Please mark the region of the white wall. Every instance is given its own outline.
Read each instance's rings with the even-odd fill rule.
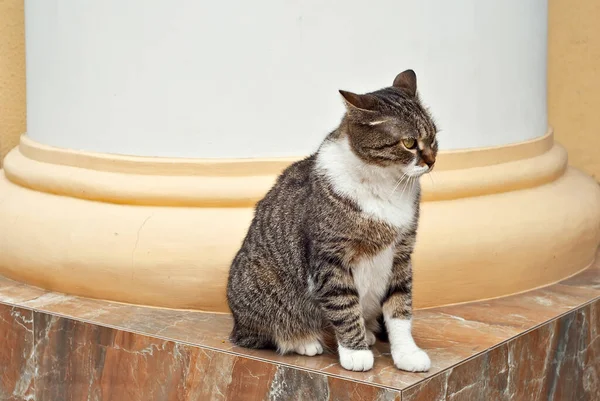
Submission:
[[[26,0],[28,134],[34,139],[49,145],[104,152],[156,156],[205,157],[254,157],[303,155],[311,152],[340,119],[343,108],[337,90],[368,91],[389,85],[398,71],[413,67],[419,76],[421,93],[441,126],[440,142],[443,149],[490,146],[522,141],[546,133],[546,56],[547,0],[376,0],[367,3],[363,0],[233,0],[211,1],[185,0]]]

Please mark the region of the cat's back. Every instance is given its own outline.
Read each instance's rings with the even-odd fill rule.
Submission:
[[[315,156],[310,156],[291,165],[283,171],[265,197],[257,203],[254,217],[243,244],[234,261],[233,265],[259,262],[263,265],[271,264],[274,260],[285,260],[289,263],[300,263],[303,256],[300,252],[300,246],[303,240],[302,233],[302,227],[307,211],[307,205],[311,195],[312,188],[311,184],[315,161]]]
[[[305,208],[293,206],[301,206],[297,202],[305,201],[308,197],[311,190],[311,181],[315,163],[315,154],[304,159],[294,163],[285,169],[278,178],[274,185],[261,201],[258,202],[256,209],[256,217],[267,210],[278,209],[288,214],[295,212],[303,212]]]
[[[310,196],[311,179],[314,163],[314,155],[293,164],[283,171],[272,188],[256,206],[254,217],[241,247],[232,262],[230,269],[228,287],[228,297],[231,309],[235,312],[243,299],[254,299],[266,288],[270,288],[274,295],[281,293],[282,300],[288,294],[296,293],[296,299],[303,294],[301,288],[305,283],[306,269],[303,268],[306,262],[303,243],[304,240],[302,226],[305,220],[307,200]]]

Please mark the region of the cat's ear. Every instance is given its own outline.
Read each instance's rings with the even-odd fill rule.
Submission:
[[[367,111],[374,111],[377,105],[377,100],[374,96],[370,95],[361,95],[346,91],[340,89],[339,92],[342,96],[345,104],[348,111],[358,110]]]
[[[417,89],[417,78],[415,73],[413,70],[409,69],[397,75],[393,82],[393,86],[400,89],[404,91],[411,96],[415,96]]]

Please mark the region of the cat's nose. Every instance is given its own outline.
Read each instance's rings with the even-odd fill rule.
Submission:
[[[435,164],[435,158],[429,157],[423,156],[425,157],[422,157],[421,163],[418,163],[422,166],[426,165],[430,168],[428,169],[432,169]]]

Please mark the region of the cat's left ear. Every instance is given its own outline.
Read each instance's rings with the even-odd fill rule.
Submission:
[[[356,111],[375,111],[377,104],[377,100],[374,96],[370,95],[361,95],[346,91],[340,89],[339,92],[342,96],[347,109],[349,112]]]
[[[411,68],[397,75],[393,82],[393,86],[402,90],[411,96],[415,97],[417,89],[417,79],[416,74]]]

